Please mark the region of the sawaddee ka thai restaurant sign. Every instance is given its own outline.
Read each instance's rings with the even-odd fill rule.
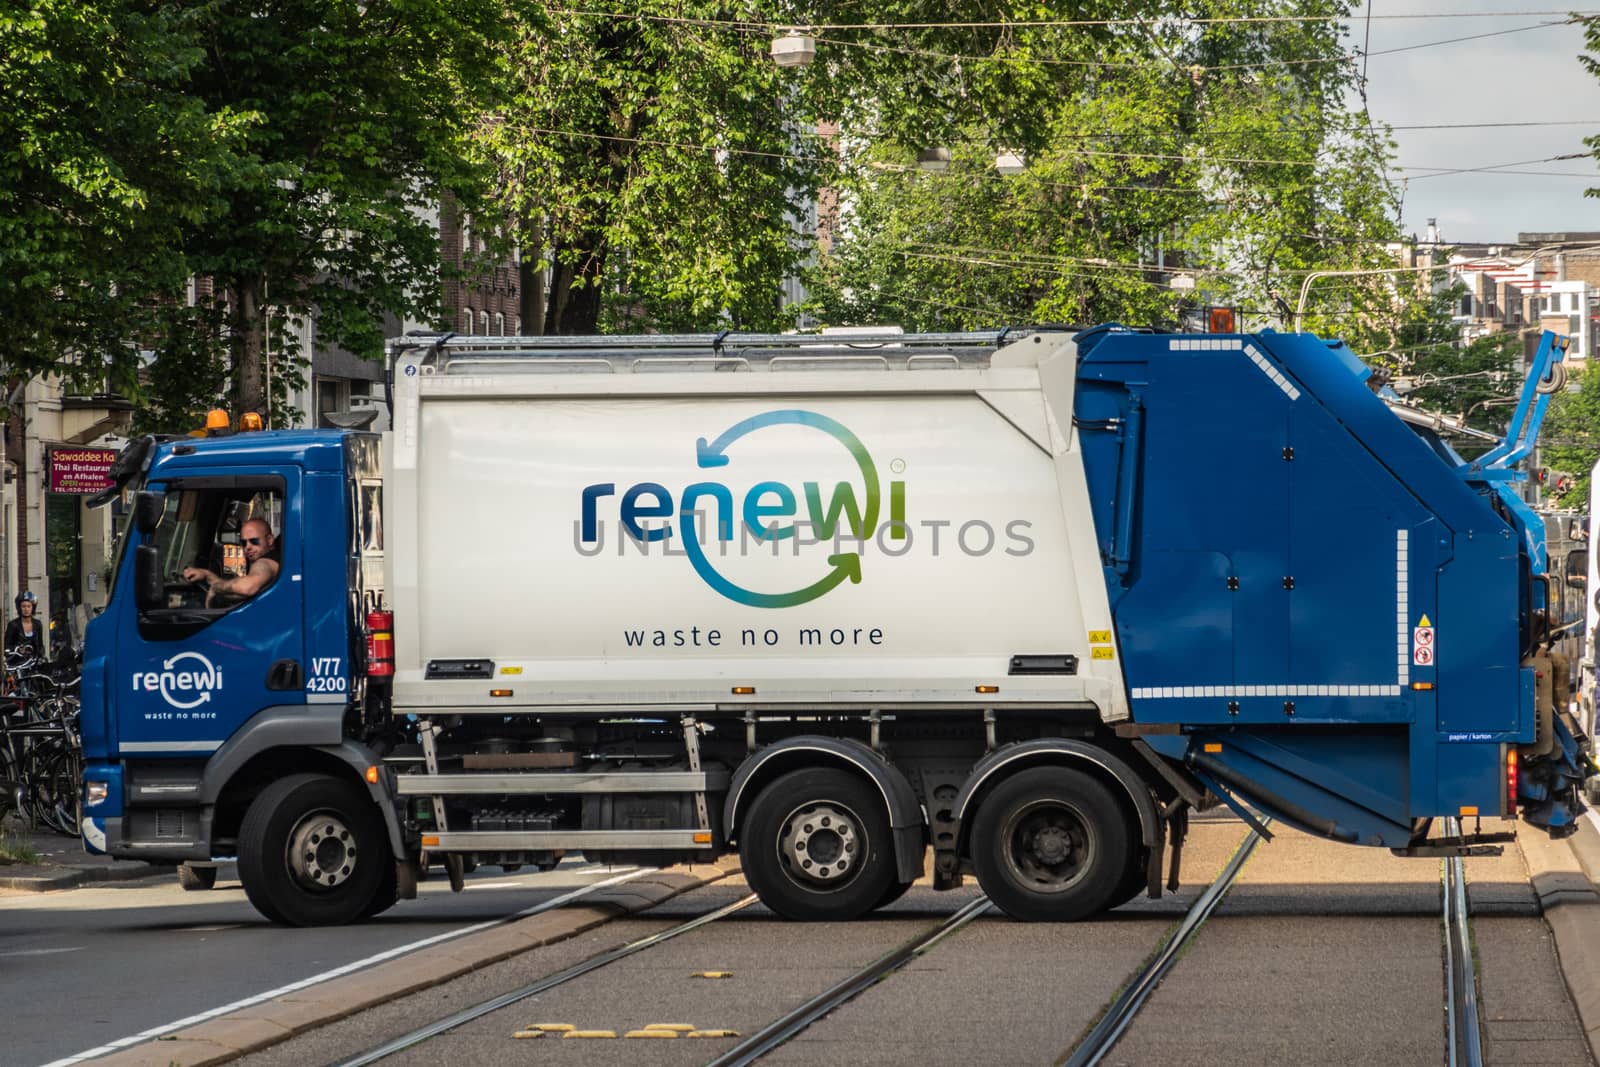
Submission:
[[[117,455],[116,450],[58,448],[49,452],[49,492],[73,494],[94,494],[112,486],[109,470]]]

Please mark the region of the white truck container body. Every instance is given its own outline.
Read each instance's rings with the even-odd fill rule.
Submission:
[[[792,367],[782,357],[741,363],[753,373],[721,373],[719,361],[620,357],[588,363],[501,360],[481,374],[459,350],[441,368],[402,361],[395,376],[397,427],[390,451],[385,508],[391,596],[398,618],[394,707],[411,712],[593,707],[607,711],[705,707],[890,707],[901,705],[1084,704],[1114,721],[1127,715],[1081,460],[1072,431],[1073,345],[1068,335],[1035,334],[996,353],[987,367],[963,367],[950,357],[891,368],[886,358],[845,349]],[[1076,657],[1077,674],[1016,675],[1010,659],[1019,655]],[[493,662],[497,698],[482,680],[440,676],[439,663]]]

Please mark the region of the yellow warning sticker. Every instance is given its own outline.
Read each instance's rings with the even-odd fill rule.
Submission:
[[[1091,649],[1091,658],[1097,660],[1111,660],[1115,658],[1115,653],[1113,648],[1108,646],[1096,646]]]
[[[520,666],[502,666],[499,672],[502,675],[521,675],[524,669]]]
[[[1431,627],[1433,624],[1427,615],[1423,614],[1418,624],[1419,627]]]
[[[1088,631],[1088,640],[1090,644],[1106,644],[1111,642],[1111,632],[1107,630]]]

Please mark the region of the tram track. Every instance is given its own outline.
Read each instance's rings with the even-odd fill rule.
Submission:
[[[1466,889],[1464,861],[1459,855],[1444,859],[1442,875],[1445,967],[1447,1062],[1449,1067],[1480,1067],[1483,1062],[1482,1033],[1478,1011],[1476,980]],[[1444,833],[1450,836],[1460,837],[1459,819],[1445,819]]]
[[[756,903],[756,895],[750,894],[732,903],[665,930],[636,940],[579,962],[556,973],[470,1006],[434,1022],[401,1035],[370,1050],[337,1062],[337,1067],[363,1067],[422,1044],[431,1039],[494,1012],[560,986],[613,963],[664,943],[733,914]]]
[[[1251,829],[1220,874],[1205,890],[1155,953],[1114,1000],[1095,1025],[1064,1061],[1067,1067],[1095,1067],[1113,1047],[1130,1025],[1151,994],[1178,959],[1230,888],[1263,837],[1258,830]]]

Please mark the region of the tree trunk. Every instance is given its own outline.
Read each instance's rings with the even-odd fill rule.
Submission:
[[[231,314],[234,393],[237,409],[233,414],[235,418],[246,412],[266,413],[266,397],[264,377],[265,324],[261,296],[265,280],[258,275],[238,279],[232,289],[232,303]]]
[[[601,307],[601,284],[604,268],[604,256],[598,252],[591,252],[577,264],[558,262],[553,272],[549,306],[546,318],[546,333],[564,335],[597,334]],[[598,232],[582,235],[580,246],[593,249],[603,240]]]
[[[543,227],[541,221],[533,221],[523,228],[527,238],[522,247],[519,265],[520,297],[520,332],[526,336],[539,336],[545,332],[546,307],[545,284],[541,264],[543,249]]]

